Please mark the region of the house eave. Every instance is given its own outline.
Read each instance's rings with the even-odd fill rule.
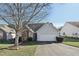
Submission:
[[[33,34],[34,32],[27,24],[26,26]]]

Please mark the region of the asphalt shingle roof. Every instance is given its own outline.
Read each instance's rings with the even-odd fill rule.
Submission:
[[[44,25],[46,23],[35,23],[33,24],[28,24],[29,27],[34,31],[36,31]]]
[[[67,22],[77,27],[79,27],[79,22]]]
[[[7,26],[8,25],[0,24],[0,29],[4,30],[5,32],[9,32],[13,30],[13,29]]]

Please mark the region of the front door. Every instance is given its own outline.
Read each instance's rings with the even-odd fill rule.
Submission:
[[[34,33],[33,36],[34,41],[37,41],[37,33]]]

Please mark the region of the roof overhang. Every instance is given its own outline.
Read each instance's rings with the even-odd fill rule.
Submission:
[[[27,24],[26,26],[30,31],[34,33],[34,32]]]

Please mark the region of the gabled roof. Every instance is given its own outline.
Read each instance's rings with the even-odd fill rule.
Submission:
[[[13,31],[13,29],[4,24],[0,24],[0,29],[4,30],[5,32],[9,32]]]
[[[79,22],[66,22],[73,25],[77,27],[79,27]]]
[[[27,28],[33,32],[36,32],[38,30],[45,24],[49,24],[53,26],[53,28],[57,30],[57,31],[59,30],[55,28],[57,27],[54,27],[52,23],[47,23],[49,22],[45,23],[38,23],[28,24],[28,27],[30,28]]]
[[[29,27],[35,32],[45,24],[46,23],[36,23],[32,24],[28,24]]]

